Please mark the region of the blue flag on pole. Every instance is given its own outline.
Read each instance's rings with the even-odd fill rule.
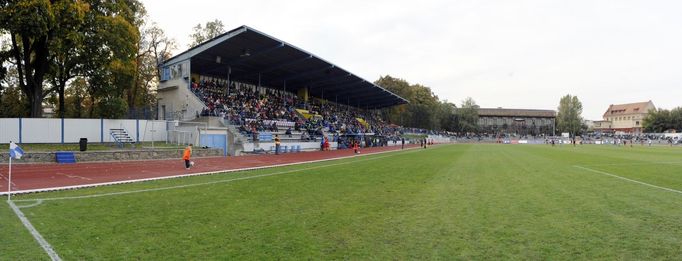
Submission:
[[[9,152],[10,156],[11,157],[15,159],[20,159],[25,153],[20,147],[13,142],[10,142],[9,148]]]

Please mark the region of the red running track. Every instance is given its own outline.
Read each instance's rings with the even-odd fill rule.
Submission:
[[[354,151],[347,149],[345,150],[322,151],[295,153],[276,155],[256,155],[233,157],[219,157],[199,158],[193,159],[197,165],[188,171],[184,167],[184,163],[181,159],[169,160],[158,160],[140,161],[63,164],[50,163],[32,164],[13,164],[12,173],[12,193],[16,192],[54,189],[66,187],[89,185],[176,176],[198,173],[221,171],[296,163],[352,156]],[[0,193],[7,192],[7,184],[8,164],[3,164],[0,168]],[[391,146],[387,147],[365,148],[360,155],[395,150],[400,150],[400,146]],[[406,145],[405,148],[418,146],[416,145]]]

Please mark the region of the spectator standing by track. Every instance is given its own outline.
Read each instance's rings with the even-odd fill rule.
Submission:
[[[189,144],[184,150],[183,155],[183,159],[185,162],[186,171],[187,170],[189,170],[191,166],[191,162],[190,160],[192,152],[192,148],[193,144]]]
[[[281,142],[279,137],[276,133],[275,138],[275,154],[278,155],[279,155],[280,148]]]

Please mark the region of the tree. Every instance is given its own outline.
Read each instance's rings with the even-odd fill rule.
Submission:
[[[137,63],[136,56],[140,39],[139,26],[145,12],[143,6],[137,0],[117,1],[103,0],[101,1],[91,1],[91,11],[86,16],[86,23],[91,26],[86,28],[87,39],[85,37],[84,52],[89,56],[83,67],[84,74],[88,80],[88,96],[92,105],[89,112],[89,117],[93,117],[95,113],[106,113],[98,116],[109,116],[113,118],[123,117],[128,107],[125,98],[130,89],[135,88],[135,81],[137,74]],[[113,108],[116,106],[125,106],[122,108]]]
[[[189,45],[190,48],[198,45],[206,41],[214,38],[224,33],[225,31],[222,21],[217,19],[205,23],[205,27],[198,23],[193,29],[194,33],[190,34],[190,39],[191,43]]]
[[[580,134],[582,122],[582,104],[579,100],[577,96],[573,96],[568,94],[560,99],[560,103],[558,107],[558,112],[556,120],[557,125],[557,129],[562,132],[567,132],[573,137]]]
[[[79,77],[70,82],[69,86],[66,90],[65,97],[65,105],[64,107],[65,111],[61,113],[66,117],[71,118],[81,118],[85,116],[82,112],[89,111],[92,104],[88,103],[88,88],[86,79],[82,77]]]
[[[127,91],[127,100],[129,115],[132,117],[136,110],[152,110],[156,101],[155,94],[155,90],[158,85],[160,77],[160,73],[159,64],[171,56],[170,52],[176,48],[174,40],[167,37],[162,29],[155,23],[149,24],[145,23],[141,32],[136,59],[137,68],[134,86]]]
[[[458,131],[462,133],[474,132],[478,132],[478,111],[479,107],[474,100],[470,97],[469,97],[462,101],[461,107],[457,111],[459,129],[458,127]]]
[[[17,68],[19,86],[27,97],[30,108],[30,117],[42,117],[42,99],[51,91],[43,89],[44,80],[49,68],[49,48],[55,38],[55,27],[56,21],[52,2],[36,0],[37,1],[0,1],[0,30],[7,32],[11,40],[11,49],[4,51],[10,54]]]
[[[410,127],[439,130],[455,130],[456,126],[456,117],[454,111],[454,105],[445,101],[441,102],[429,87],[418,84],[411,84],[403,79],[395,78],[387,75],[381,77],[374,83],[408,100],[409,104],[394,106],[384,111],[384,115],[389,122],[404,126]]]
[[[77,75],[82,74],[81,68],[83,63],[83,59],[88,59],[82,51],[85,37],[84,31],[85,23],[85,15],[89,10],[89,5],[78,1],[61,1],[54,4],[56,20],[61,22],[55,24],[55,38],[51,47],[51,53],[50,58],[51,66],[48,74],[52,85],[56,90],[58,94],[58,104],[57,115],[64,118],[65,104],[65,91],[67,82]]]
[[[20,88],[16,87],[3,87],[0,91],[0,104],[3,104],[0,107],[0,118],[21,117],[26,117],[30,115],[27,114],[29,105],[25,97],[22,93]]]
[[[657,133],[661,133],[670,130],[682,131],[682,107],[678,107],[671,110],[667,110],[663,109],[653,110],[649,111],[647,115],[643,120],[642,124],[646,132]]]
[[[17,71],[17,82],[30,105],[30,117],[41,117],[44,98],[56,91],[58,95],[59,113],[65,112],[65,90],[68,82],[76,76],[85,76],[91,84],[90,98],[93,104],[100,99],[110,101],[117,97],[123,97],[123,90],[133,88],[136,74],[136,47],[139,40],[139,26],[145,13],[143,5],[138,0],[124,0],[120,1],[104,0],[76,1],[58,0],[8,0],[0,1],[0,31],[10,39],[10,48],[0,50],[0,62],[4,68],[0,72],[5,72],[8,58]],[[121,104],[119,101],[108,104]]]

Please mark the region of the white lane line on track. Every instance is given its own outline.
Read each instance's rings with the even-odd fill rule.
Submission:
[[[626,181],[642,185],[667,191],[677,193],[682,195],[682,191],[664,187],[659,186],[647,183],[640,181],[627,178],[623,177],[610,173],[585,167],[576,165],[573,166],[581,169],[591,172],[608,176],[612,177]]]
[[[65,176],[71,178],[76,178],[86,180],[93,180],[90,178],[84,177],[76,175],[63,173],[59,172],[55,173],[55,175],[60,175]]]
[[[364,156],[390,152],[398,152],[393,154],[346,162],[336,163],[299,169],[271,173],[259,175],[236,178],[221,180],[199,183],[190,184],[156,188],[135,190],[116,192],[97,194],[79,196],[61,197],[47,198],[33,199],[13,200],[16,202],[50,201],[59,200],[66,200],[90,198],[100,197],[121,195],[146,192],[158,191],[191,187],[231,182],[235,181],[252,179],[285,174],[304,171],[329,167],[373,160],[422,151],[425,150],[413,149],[408,149],[410,150],[380,152],[369,154],[364,154]],[[354,156],[340,158],[328,159],[318,161],[298,163],[289,165],[297,165],[305,163],[309,163],[355,157]],[[26,208],[39,205],[40,203],[24,206]],[[218,171],[214,173],[223,173],[226,171]],[[198,173],[193,175],[198,175]]]
[[[34,238],[44,250],[50,257],[54,261],[60,261],[62,260],[57,253],[53,248],[42,236],[35,228],[26,217],[22,211],[11,201],[7,201],[10,207],[21,221],[26,228],[31,234]]]

